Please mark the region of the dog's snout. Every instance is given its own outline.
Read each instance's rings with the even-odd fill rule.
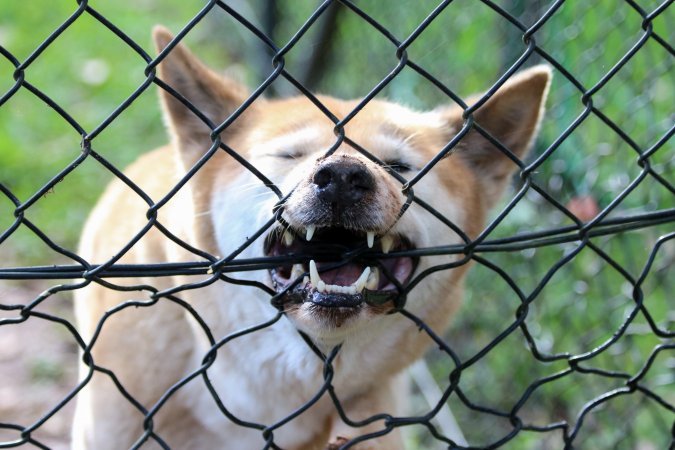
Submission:
[[[349,206],[354,204],[361,200],[364,196],[375,189],[375,180],[373,176],[366,166],[360,162],[356,161],[347,161],[344,160],[328,162],[323,164],[318,167],[313,176],[313,182],[316,187],[318,197],[324,202],[340,206]]]

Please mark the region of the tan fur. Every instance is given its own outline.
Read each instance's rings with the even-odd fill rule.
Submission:
[[[223,345],[208,373],[225,405],[244,420],[271,425],[307,402],[323,385],[323,365],[294,330],[299,327],[327,354],[336,344],[344,345],[334,363],[336,393],[350,420],[362,420],[379,413],[404,414],[399,408],[404,393],[396,375],[422,355],[431,340],[404,317],[389,313],[394,305],[364,306],[336,319],[309,309],[305,303],[287,306],[284,317],[273,326]],[[367,194],[372,231],[404,233],[419,247],[462,242],[445,226],[414,204],[397,222],[398,211],[405,200],[400,184],[381,167],[343,143],[330,158],[323,155],[336,141],[333,123],[303,96],[280,100],[259,99],[219,137],[271,179],[286,194],[294,190],[284,207],[284,217],[294,229],[305,229],[314,199],[312,176],[323,164],[347,160],[366,168],[376,178],[372,194]],[[91,352],[97,366],[112,370],[124,388],[148,410],[181,378],[198,369],[209,345],[199,326],[183,308],[164,296],[152,303],[153,293],[142,287],[125,293],[94,284],[76,293],[76,309],[80,332],[89,340],[106,312],[131,299],[147,302],[147,306],[126,308],[107,318]],[[225,256],[270,218],[277,199],[229,155],[219,150],[158,213],[158,221],[186,242],[213,255]],[[488,209],[494,205],[516,166],[474,131],[469,132],[453,155],[442,160],[415,188],[416,195],[433,205],[472,237],[481,232]],[[419,170],[462,128],[461,109],[453,106],[421,114],[387,101],[373,100],[344,127],[347,136],[382,160],[405,159]],[[222,416],[199,377],[173,395],[153,419],[153,430],[172,447],[178,449],[263,448],[262,432],[240,428]],[[157,203],[211,147],[211,129],[168,93],[160,93],[173,144],[144,155],[124,172]],[[78,396],[73,435],[74,449],[126,449],[143,435],[143,415],[122,396],[108,376],[97,372]],[[540,66],[515,76],[474,114],[475,120],[522,159],[536,134],[551,73]],[[104,263],[147,225],[148,205],[119,180],[112,181],[88,220],[81,241],[80,253],[91,263]],[[160,65],[159,77],[198,107],[216,127],[249,97],[246,88],[211,71],[179,43]],[[204,318],[216,339],[275,317],[267,294],[258,289],[218,282],[203,288],[176,293]],[[284,448],[310,450],[337,448],[352,437],[384,429],[383,420],[355,429],[343,423],[326,394],[311,409],[275,432],[275,443]],[[425,278],[408,296],[406,307],[438,333],[442,333],[461,301],[462,281],[469,264],[437,273]],[[200,260],[152,227],[118,262],[136,264]],[[162,290],[199,280],[186,277],[110,280],[124,286],[150,285]],[[403,449],[398,430],[355,447],[362,450]],[[359,103],[320,96],[320,100],[336,117],[345,117]],[[456,260],[456,256],[424,257],[417,271]],[[160,27],[153,33],[159,50],[167,46],[173,37]],[[272,285],[268,272],[233,274]],[[262,238],[243,253],[244,257],[262,256]],[[275,148],[297,137],[294,149]],[[91,373],[83,364],[80,378],[86,379]],[[277,156],[285,150],[298,153],[287,158]],[[158,448],[151,438],[143,448]]]

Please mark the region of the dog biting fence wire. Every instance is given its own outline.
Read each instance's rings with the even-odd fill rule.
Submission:
[[[0,280],[62,280],[25,302],[1,302],[0,334],[22,324],[55,323],[79,348],[89,376],[107,377],[138,415],[141,429],[134,448],[150,443],[168,448],[154,420],[173,408],[170,400],[202,382],[225,418],[260,434],[260,448],[282,448],[274,437],[320,399],[330,399],[343,421],[357,426],[380,420],[381,430],[331,442],[332,448],[357,448],[396,430],[408,431],[409,448],[644,448],[673,445],[675,402],[672,392],[673,313],[672,290],[673,229],[672,77],[673,53],[666,24],[673,13],[669,3],[626,1],[610,16],[603,15],[605,4],[573,6],[563,1],[463,2],[425,2],[396,14],[375,2],[326,1],[317,5],[277,2],[256,21],[255,3],[210,1],[179,27],[178,40],[197,34],[206,23],[218,37],[217,20],[225,16],[252,47],[264,46],[269,58],[256,57],[263,80],[229,117],[210,125],[212,145],[161,200],[150,196],[97,146],[154,85],[178,99],[200,117],[205,115],[156,74],[165,52],[155,59],[119,21],[94,2],[76,1],[67,17],[26,55],[18,55],[10,44],[0,46],[4,62],[0,114],[28,121],[13,105],[25,97],[52,111],[79,136],[80,154],[51,171],[48,181],[27,190],[17,186],[16,174],[0,171],[3,214],[0,251],[14,252],[25,234],[58,255],[59,265],[27,264],[15,256],[0,268]],[[480,90],[493,94],[532,61],[548,63],[556,73],[547,115],[531,159],[519,163],[516,191],[473,240],[421,248],[399,248],[399,254],[413,258],[447,256],[475,263],[467,284],[468,297],[447,335],[440,334],[410,311],[401,297],[395,311],[436,344],[426,363],[428,370],[411,372],[422,395],[413,397],[412,414],[400,417],[387,410],[357,424],[345,412],[332,383],[340,346],[326,352],[305,336],[307,354],[324,362],[316,399],[275,421],[257,423],[228,411],[228,394],[219,392],[208,373],[219,352],[236,347],[237,339],[259,333],[286,320],[281,312],[264,323],[252,324],[228,335],[213,335],[204,318],[181,295],[214,283],[242,283],[230,274],[255,273],[302,260],[302,256],[240,257],[242,250],[278,223],[282,213],[274,214],[262,229],[252,229],[230,255],[214,255],[189,245],[160,218],[165,204],[185,190],[191,178],[206,170],[209,157],[224,154],[278,194],[283,193],[262,171],[215,137],[253,107],[258,96],[293,91],[309,99],[332,120],[337,138],[357,147],[343,127],[377,97],[402,95],[423,105],[455,102],[461,106],[468,132],[483,100],[471,104],[459,95]],[[97,343],[69,320],[41,308],[64,292],[76,291],[93,283],[124,294],[129,299],[97,319],[95,336],[117,318],[166,301],[185,312],[201,327],[206,343],[200,364],[151,404],[139,402],[110,369],[97,364],[91,353]],[[51,86],[32,82],[34,69],[69,32],[86,20],[108,31],[144,65],[134,90],[97,124],[87,125]],[[85,166],[94,164],[121,181],[146,205],[146,227],[137,231],[108,262],[88,260],[53,238],[55,229],[36,212]],[[84,393],[90,379],[84,376],[63,398],[57,399],[28,422],[0,415],[1,448],[32,445],[50,449],[41,433],[46,424]],[[443,49],[472,46],[462,29],[497,37],[508,37],[500,62],[487,65],[487,83],[476,84],[469,60],[427,51],[433,44]],[[193,256],[193,261],[126,264],[119,259],[150,230],[157,231]],[[408,203],[424,208],[453,230],[453,224],[415,195],[415,188],[443,157],[453,157],[460,138],[450,138],[402,185]],[[331,93],[330,79],[351,95],[365,98],[340,120],[309,91],[316,88]],[[382,59],[370,61],[378,79],[361,92],[360,73],[339,70],[367,48],[371,38]],[[577,53],[562,50],[578,44],[585,27],[593,38],[608,36],[604,46],[583,48]],[[439,419],[450,404],[461,432]],[[244,281],[265,292],[277,307],[279,295],[266,286]],[[318,39],[313,53],[294,54],[313,37]],[[150,284],[126,285],[124,278],[155,280]],[[452,264],[414,275],[419,278],[452,268]],[[183,277],[185,285],[166,285],[168,277]],[[447,24],[458,27],[449,47]],[[415,17],[415,23],[396,22],[405,14]],[[487,48],[468,51],[478,61]],[[287,198],[281,195],[277,211],[282,211]],[[480,21],[496,27],[488,34]],[[24,178],[29,168],[14,167]],[[623,33],[620,40],[607,23]],[[459,76],[468,81],[457,90]],[[425,389],[432,379],[438,389]],[[217,45],[227,47],[226,36]]]

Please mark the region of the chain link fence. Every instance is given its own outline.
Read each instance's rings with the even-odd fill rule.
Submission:
[[[109,178],[119,177],[141,197],[146,194],[121,171],[126,164],[166,140],[156,104],[156,90],[169,89],[155,74],[159,62],[149,45],[150,28],[156,23],[166,23],[212,66],[226,67],[264,96],[307,95],[317,91],[345,98],[390,98],[421,109],[464,100],[467,94],[497,88],[521,68],[544,62],[553,68],[554,78],[540,135],[528,160],[523,162],[510,192],[477,239],[461,245],[425,249],[429,254],[464,255],[473,262],[464,303],[447,334],[439,336],[403,306],[399,310],[437,345],[410,373],[414,388],[408,416],[398,417],[382,410],[383,431],[403,430],[407,448],[620,449],[658,449],[675,447],[675,311],[673,274],[675,205],[673,136],[675,10],[671,1],[636,0],[584,2],[534,0],[381,2],[375,1],[144,1],[134,3],[81,1],[3,3],[0,7],[0,291],[0,448],[67,448],[72,405],[88,379],[76,381],[77,350],[85,353],[79,362],[115,381],[115,373],[95,364],[70,312],[70,293],[94,282],[117,290],[130,290],[119,278],[187,276],[190,284],[163,289],[145,285],[142,290],[151,300],[138,301],[139,291],[99,320],[98,331],[110,317],[131,307],[147,307],[161,298],[182,306],[201,323],[211,343],[204,362],[152,405],[142,405],[119,384],[120,392],[145,418],[135,449],[151,443],[168,448],[152,420],[190,380],[202,378],[219,404],[227,404],[227,394],[214,391],[206,374],[215,353],[243,334],[260,333],[283,317],[225,336],[211,336],[205,321],[181,299],[181,292],[203,285],[235,282],[228,273],[273,268],[279,261],[220,258],[192,248],[195,261],[135,265],[83,260],[74,249],[84,220]],[[273,434],[306,410],[297,411],[276,423],[244,423],[223,407],[221,412],[232,421],[260,431],[260,448],[279,448]],[[324,359],[326,383],[317,395],[331,396],[344,421],[349,422],[331,385],[333,353],[325,356],[307,340],[307,352]],[[150,214],[148,224],[188,249]],[[377,434],[346,441],[341,448],[355,448]],[[148,204],[151,214],[162,208],[164,199]],[[261,236],[275,221],[271,211],[269,224],[251,237]],[[438,155],[452,153],[452,141]]]

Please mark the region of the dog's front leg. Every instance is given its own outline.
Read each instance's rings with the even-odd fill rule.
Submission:
[[[408,388],[404,383],[390,382],[383,386],[379,386],[342,402],[342,406],[347,417],[352,421],[360,421],[382,413],[394,414],[400,411]],[[337,450],[356,437],[384,430],[386,425],[382,419],[365,426],[356,428],[348,425],[336,415],[330,434],[331,438],[325,450]],[[348,448],[356,450],[403,450],[403,444],[401,434],[397,427],[385,435],[359,443]]]

